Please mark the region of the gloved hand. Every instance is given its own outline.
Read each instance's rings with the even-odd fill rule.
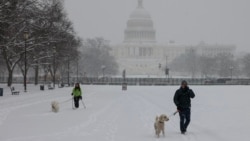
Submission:
[[[179,113],[182,109],[179,105],[177,108],[177,109]]]
[[[82,96],[79,96],[79,99],[82,100]]]

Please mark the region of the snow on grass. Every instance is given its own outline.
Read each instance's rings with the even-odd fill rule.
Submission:
[[[82,86],[84,96],[83,96],[87,109],[82,106],[76,110],[72,110],[71,92],[73,88],[58,88],[54,90],[39,91],[39,86],[28,85],[28,93],[24,93],[21,85],[16,85],[16,90],[22,91],[19,96],[12,96],[8,87],[4,85],[0,85],[4,90],[4,96],[0,98],[0,141],[68,141],[72,140],[77,141],[149,141],[160,140],[183,141],[189,140],[192,141],[234,141],[238,139],[243,141],[249,139],[250,124],[249,120],[250,114],[249,109],[250,105],[249,101],[250,95],[249,96],[250,86],[190,86],[196,94],[196,98],[192,100],[192,118],[190,126],[186,135],[181,135],[179,131],[179,119],[178,115],[170,117],[170,121],[166,123],[166,137],[155,138],[153,125],[156,115],[165,114],[169,116],[174,112],[176,108],[173,103],[173,96],[178,86],[167,86],[163,87],[147,86],[129,86],[127,91],[121,91],[121,86]],[[60,109],[59,113],[55,113],[51,112],[50,102],[54,100],[60,102]]]

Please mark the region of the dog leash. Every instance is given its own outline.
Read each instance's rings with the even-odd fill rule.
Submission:
[[[62,104],[68,102],[72,100],[72,98],[69,99],[62,102],[59,102]]]
[[[175,112],[168,117],[170,117],[174,116],[180,111],[177,111]]]

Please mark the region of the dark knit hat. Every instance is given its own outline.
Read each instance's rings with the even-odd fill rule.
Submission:
[[[188,85],[187,81],[185,80],[184,79],[181,83],[181,85]]]

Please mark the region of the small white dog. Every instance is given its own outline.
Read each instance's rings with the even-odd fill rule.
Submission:
[[[165,135],[165,127],[164,122],[169,120],[169,119],[165,114],[161,114],[163,115],[160,115],[160,117],[156,116],[156,120],[154,125],[156,137],[157,136],[159,139],[160,135],[161,131],[164,137]]]
[[[51,103],[52,111],[56,113],[59,111],[59,103],[56,101],[52,101]]]

